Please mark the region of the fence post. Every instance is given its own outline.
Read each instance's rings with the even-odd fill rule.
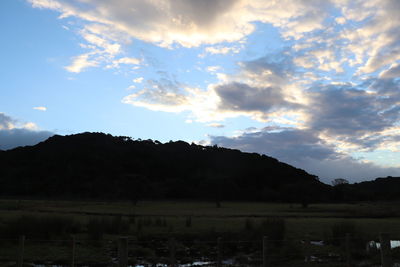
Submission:
[[[76,243],[75,240],[75,236],[72,236],[71,246],[72,244],[71,253],[71,267],[74,267],[75,265],[75,247]]]
[[[305,245],[304,243],[305,247],[305,260],[309,266],[310,262],[311,264],[311,246],[310,237],[308,233],[305,238]]]
[[[24,250],[25,236],[23,235],[19,237],[19,249],[18,254],[17,267],[21,267],[23,266],[23,262]]]
[[[219,237],[217,239],[217,267],[221,267],[222,265],[222,239],[223,238]]]
[[[268,246],[268,238],[267,236],[263,236],[263,267],[268,267],[268,256],[267,252]]]
[[[128,238],[126,237],[121,237],[119,238],[118,247],[118,267],[127,267],[128,265]]]
[[[349,267],[351,266],[351,261],[350,244],[350,234],[348,233],[346,233],[345,240],[345,245],[346,261],[346,266]]]
[[[381,252],[381,259],[382,267],[392,267],[391,250],[390,237],[388,233],[381,233],[380,236],[380,240],[381,246],[380,244]]]
[[[175,267],[176,265],[176,261],[175,257],[176,251],[175,242],[174,238],[170,238],[169,242],[170,256],[170,265],[171,267]]]

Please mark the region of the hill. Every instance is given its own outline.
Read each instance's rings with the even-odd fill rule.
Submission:
[[[340,201],[376,201],[378,200],[383,201],[387,201],[400,200],[400,177],[392,177],[391,176],[384,178],[377,178],[374,180],[351,184],[345,184],[333,187],[333,200]]]
[[[217,201],[224,200],[300,201],[304,202],[326,199],[332,187],[319,182],[316,176],[267,156],[254,153],[244,153],[236,150],[213,146],[203,146],[180,141],[164,143],[150,140],[136,140],[123,136],[116,137],[101,133],[84,133],[75,135],[63,136],[56,135],[34,146],[28,146],[0,152],[0,196],[13,196],[65,198],[129,199],[135,202],[140,199],[212,199]]]

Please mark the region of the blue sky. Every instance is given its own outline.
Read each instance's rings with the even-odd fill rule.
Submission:
[[[54,134],[70,134],[88,131],[98,131],[144,139],[156,139],[160,141],[181,140],[203,144],[213,144],[266,154],[317,175],[325,182],[340,177],[355,181],[367,180],[381,176],[400,176],[400,27],[399,2],[395,0],[342,0],[282,1],[234,0],[230,1],[164,0],[151,1],[83,0],[5,0],[0,2],[1,55],[0,116],[0,149],[8,149],[21,145],[32,145]]]

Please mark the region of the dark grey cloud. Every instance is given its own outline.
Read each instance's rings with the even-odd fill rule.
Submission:
[[[259,131],[246,133],[244,133],[237,137],[213,136],[211,138],[211,143],[223,146],[232,147],[249,152],[256,152],[269,155],[285,162],[300,162],[307,158],[322,159],[331,159],[340,157],[340,154],[336,153],[333,148],[329,146],[321,139],[316,136],[312,131],[292,129],[285,129],[277,131],[272,131],[268,128]]]
[[[398,114],[393,114],[390,117],[387,111],[382,110],[382,103],[380,103],[379,96],[368,94],[365,90],[360,90],[350,87],[327,86],[312,94],[313,101],[310,109],[311,121],[309,127],[317,131],[327,130],[331,133],[341,135],[350,135],[358,132],[373,131],[379,131],[392,125],[398,118]]]
[[[235,82],[226,84],[220,85],[215,88],[215,91],[220,98],[221,102],[219,108],[224,110],[245,111],[261,111],[265,112],[275,108],[278,108],[294,106],[292,103],[286,101],[283,96],[281,88],[277,87],[258,87],[250,86],[247,84]]]
[[[4,130],[0,130],[0,150],[6,150],[11,149],[19,146],[34,145],[54,135],[54,133],[47,131],[34,131],[26,129],[20,128],[14,128],[16,129]]]
[[[276,79],[271,81],[282,81],[277,78],[283,79],[287,78],[295,73],[295,67],[293,61],[293,54],[288,52],[287,50],[283,50],[278,53],[272,54],[268,54],[262,57],[253,60],[245,61],[241,62],[241,66],[243,70],[256,74],[261,74],[266,71],[270,71],[270,72]],[[292,54],[292,56],[289,55]]]
[[[367,180],[371,180],[379,177],[396,176],[400,176],[400,168],[388,167],[384,167],[371,163],[362,162],[349,156],[346,156],[341,158],[335,159],[324,160],[312,159],[308,159],[294,166],[304,169],[308,172],[319,176],[321,181],[330,184],[333,179],[341,177],[345,178],[353,183],[362,181]]]
[[[352,182],[356,182],[362,180],[368,180],[379,177],[400,175],[400,168],[384,168],[371,163],[367,163],[361,162],[347,155],[336,152],[334,148],[316,136],[314,132],[306,130],[283,129],[275,133],[270,127],[256,132],[245,133],[237,137],[211,136],[211,143],[250,152],[256,152],[268,155],[299,168],[304,169],[311,174],[318,175],[322,181],[329,184],[332,179],[342,177],[347,179]]]
[[[54,134],[48,131],[36,131],[25,128],[14,128],[17,121],[4,113],[0,113],[0,150],[6,150],[11,149],[19,146],[34,145],[48,138]]]
[[[219,107],[221,110],[244,111],[248,112],[252,111],[267,112],[279,109],[295,109],[300,108],[299,104],[287,100],[284,88],[290,80],[290,76],[294,74],[294,67],[291,56],[286,55],[283,50],[282,53],[272,54],[253,60],[240,62],[241,70],[241,74],[237,76],[239,81],[234,81],[219,85],[215,87],[215,91],[220,98],[221,102]],[[242,76],[253,81],[251,84],[242,81]]]
[[[175,0],[170,2],[172,11],[173,9],[176,13],[181,14],[181,18],[182,22],[188,22],[208,27],[214,23],[221,13],[223,13],[227,11],[234,6],[237,0],[232,1],[218,0],[205,0],[201,1],[193,0]]]
[[[313,103],[307,108],[307,113],[310,114],[310,120],[307,126],[315,132],[325,131],[339,140],[363,146],[365,148],[372,150],[379,146],[383,141],[389,141],[394,137],[381,135],[380,132],[388,128],[395,126],[400,120],[400,89],[399,82],[393,79],[379,79],[375,78],[363,83],[358,86],[350,85],[327,85],[312,88],[310,95]]]
[[[12,124],[15,122],[12,118],[8,116],[3,113],[0,113],[0,130],[3,129],[10,129]]]

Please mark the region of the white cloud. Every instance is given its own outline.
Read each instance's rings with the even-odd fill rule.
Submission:
[[[337,17],[335,20],[337,23],[342,25],[346,23],[346,19],[343,17]]]
[[[224,128],[225,126],[225,125],[218,123],[209,123],[211,124],[207,124],[207,126],[215,128]]]
[[[43,106],[39,106],[37,107],[33,107],[33,109],[41,111],[47,111],[47,108]]]
[[[235,53],[235,54],[240,52],[241,48],[237,46],[233,46],[229,47],[225,46],[210,46],[205,48],[204,53],[200,54],[199,57],[205,57],[207,53],[208,54],[214,55],[219,54],[224,55],[230,53]]]
[[[143,83],[141,82],[145,79],[143,77],[139,77],[132,80],[134,83]]]
[[[221,66],[208,66],[207,69],[208,72],[215,72],[221,69]]]
[[[129,57],[124,57],[112,61],[112,64],[106,66],[106,68],[119,68],[121,64],[130,65],[137,65],[141,64],[141,60],[137,58]]]
[[[34,7],[52,9],[61,13],[61,18],[70,17],[77,17],[88,23],[101,26],[96,26],[97,33],[107,37],[122,35],[115,32],[123,33],[128,36],[157,44],[161,46],[171,46],[174,42],[186,47],[198,46],[202,44],[217,44],[223,42],[231,42],[238,41],[253,32],[255,28],[252,22],[259,21],[272,24],[283,29],[286,36],[294,36],[298,38],[301,34],[321,28],[323,21],[326,16],[326,10],[331,6],[328,1],[313,0],[311,5],[309,1],[293,1],[287,0],[266,2],[262,0],[204,1],[190,0],[182,1],[158,0],[108,1],[86,0],[84,4],[69,1],[57,0],[29,0]],[[228,53],[228,49],[224,47],[218,48],[208,48],[211,53]],[[103,41],[90,39],[89,42],[102,46]]]
[[[90,67],[94,67],[100,65],[98,64],[100,63],[95,60],[90,59],[92,53],[86,53],[81,55],[80,55],[73,58],[73,60],[72,64],[64,68],[67,70],[67,71],[75,73],[79,73],[85,69]]]
[[[222,45],[223,41],[229,43],[241,41],[255,30],[254,21],[272,24],[278,28],[284,38],[292,38],[302,43],[314,43],[313,56],[307,58],[313,62],[306,62],[306,57],[297,60],[298,65],[308,68],[317,67],[324,71],[343,71],[341,64],[346,61],[353,65],[359,64],[359,73],[371,73],[400,59],[400,35],[397,30],[400,26],[399,1],[395,0],[304,0],[294,1],[288,0],[274,1],[252,0],[215,1],[179,0],[147,0],[115,1],[85,0],[84,4],[77,1],[53,0],[29,0],[33,7],[51,9],[61,13],[60,18],[72,17],[80,19],[83,23],[80,35],[94,54],[89,62],[87,54],[76,57],[74,63],[66,69],[77,73],[86,67],[98,65],[102,62],[109,62],[107,66],[115,66],[115,57],[123,51],[123,45],[129,44],[134,38],[166,47],[173,47],[174,43],[186,47],[193,47],[205,44],[213,45],[205,48],[204,54],[218,54],[237,53],[241,46]],[[316,54],[319,48],[325,43],[324,55]],[[339,15],[334,18],[330,12],[334,9],[339,10]]]

